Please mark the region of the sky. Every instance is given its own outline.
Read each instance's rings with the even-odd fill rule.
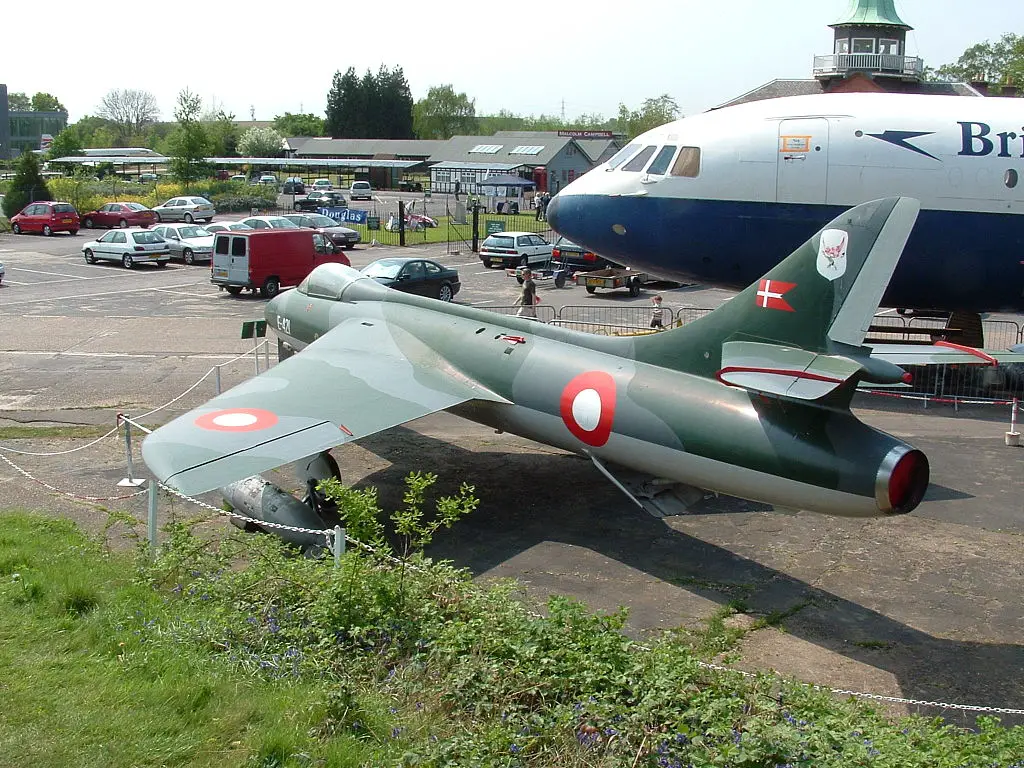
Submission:
[[[477,114],[493,114],[502,108],[521,115],[563,115],[570,119],[584,113],[614,117],[621,102],[635,109],[647,98],[671,94],[684,115],[707,110],[775,78],[810,78],[813,55],[832,52],[832,30],[827,26],[845,13],[849,0],[638,0],[614,5],[600,2],[526,2],[515,4],[460,0],[433,2],[394,0],[383,4],[282,6],[262,0],[216,0],[187,15],[171,4],[143,3],[115,6],[114,15],[88,12],[80,2],[49,0],[47,17],[75,22],[48,24],[44,35],[4,34],[0,43],[0,79],[10,91],[51,92],[68,108],[70,122],[96,112],[103,95],[113,88],[140,88],[154,93],[164,120],[172,120],[176,95],[185,86],[202,96],[206,108],[224,109],[240,119],[268,120],[287,111],[323,114],[333,74],[353,66],[358,74],[384,66],[402,66],[415,100],[423,97],[432,85],[450,84],[476,101]],[[915,29],[908,34],[907,52],[934,67],[955,61],[968,46],[1012,32],[1024,33],[1024,4],[1010,0],[895,0],[899,15]],[[35,13],[26,6],[5,17],[17,29],[17,15]]]

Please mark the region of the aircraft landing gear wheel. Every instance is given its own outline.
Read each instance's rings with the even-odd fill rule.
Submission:
[[[586,288],[585,289],[588,294],[593,294],[596,292],[596,288],[597,287],[588,285],[584,287]]]

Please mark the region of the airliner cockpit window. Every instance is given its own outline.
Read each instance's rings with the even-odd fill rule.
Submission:
[[[646,147],[636,155],[627,163],[621,168],[625,172],[639,172],[645,167],[657,148],[655,145]]]
[[[660,150],[652,164],[647,168],[647,173],[651,175],[664,175],[667,171],[677,147],[673,145],[667,145]]]
[[[613,170],[617,168],[639,150],[640,146],[639,144],[632,144],[623,148],[612,157],[608,162],[608,170]]]
[[[699,147],[682,147],[671,169],[671,175],[675,176],[688,177],[694,178],[698,176],[700,169],[701,151]]]

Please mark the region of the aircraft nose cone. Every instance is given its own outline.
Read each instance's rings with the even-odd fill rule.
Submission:
[[[547,221],[553,229],[561,234],[558,222],[559,220],[559,211],[561,207],[560,196],[557,195],[551,199],[547,207],[546,212]]]

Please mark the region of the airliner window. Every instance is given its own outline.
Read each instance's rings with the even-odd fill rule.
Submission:
[[[677,176],[694,178],[698,176],[700,169],[701,151],[699,147],[682,147],[682,148],[671,169],[671,175]]]
[[[660,150],[654,161],[647,169],[647,173],[651,175],[664,175],[668,169],[673,156],[676,150],[676,146],[672,145],[667,145]]]
[[[613,169],[617,168],[639,150],[640,146],[639,144],[633,144],[625,147],[613,156],[608,162],[608,168]]]
[[[653,155],[657,147],[653,145],[646,147],[621,168],[625,172],[638,172],[642,170]]]
[[[1019,175],[1017,169],[1008,169],[1004,175],[1004,182],[1007,188],[1013,189],[1017,186],[1019,179]]]

